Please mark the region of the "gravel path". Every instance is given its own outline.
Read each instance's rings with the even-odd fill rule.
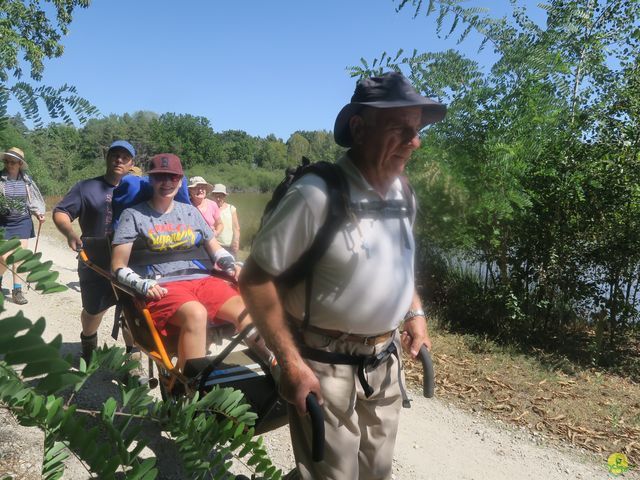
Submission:
[[[498,480],[527,479],[535,480],[586,479],[600,480],[608,477],[606,465],[582,452],[552,445],[543,437],[462,411],[437,399],[426,400],[414,392],[412,409],[403,409],[394,464],[394,479],[477,480],[494,479]],[[80,299],[77,280],[75,255],[69,250],[61,237],[45,237],[39,240],[44,258],[54,260],[54,269],[60,272],[60,281],[71,288],[66,292],[45,296],[32,292],[26,293],[29,303],[23,307],[26,316],[32,321],[44,315],[48,321],[45,336],[49,339],[60,333],[63,337],[63,349],[76,355],[79,351],[79,323]],[[0,410],[0,479],[9,473],[20,479],[38,478],[41,453],[42,435],[33,429],[19,427],[7,413]],[[289,470],[293,465],[293,458],[289,444],[288,432],[286,427],[265,435],[265,442],[272,459],[282,470]],[[159,459],[161,478],[170,479],[183,478],[178,465],[172,460],[171,443],[157,432],[148,432],[154,453]],[[111,389],[117,391],[111,378],[97,378],[91,396],[104,399]],[[71,461],[64,479],[84,479],[90,476],[77,464]],[[103,322],[99,334],[100,342],[114,343],[110,336],[111,320]],[[16,313],[17,306],[6,302],[8,313]],[[236,473],[245,473],[239,465]],[[627,474],[624,478],[640,478]]]

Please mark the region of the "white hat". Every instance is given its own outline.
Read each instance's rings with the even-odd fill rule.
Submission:
[[[223,184],[219,184],[219,183],[214,185],[212,193],[221,193],[225,195],[227,195],[226,186]]]
[[[208,195],[213,190],[213,186],[204,179],[203,177],[199,176],[194,176],[189,179],[189,183],[188,188],[193,188],[199,185],[204,185],[207,193]]]

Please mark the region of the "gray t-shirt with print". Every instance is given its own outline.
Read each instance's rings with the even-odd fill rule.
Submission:
[[[137,240],[144,242],[147,249],[153,252],[165,252],[190,250],[194,249],[201,244],[210,240],[214,234],[198,210],[193,206],[174,201],[172,211],[163,214],[154,210],[146,201],[130,208],[125,209],[120,218],[119,224],[115,232],[113,240],[113,245],[132,243]],[[173,273],[177,271],[200,268],[195,262],[187,260],[178,260],[149,265],[128,265],[137,273],[148,278],[162,278],[164,282],[177,279]],[[195,278],[200,275],[189,275],[188,278]],[[180,276],[181,280],[187,278]]]

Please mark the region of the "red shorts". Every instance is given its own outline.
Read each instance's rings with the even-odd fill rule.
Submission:
[[[169,291],[161,300],[148,300],[146,305],[159,332],[164,335],[168,335],[167,329],[173,331],[168,324],[169,320],[184,303],[191,301],[198,301],[205,307],[208,313],[209,322],[214,324],[223,322],[215,322],[215,318],[222,305],[229,299],[240,294],[237,288],[225,280],[216,277],[211,276],[203,278],[170,282],[161,285]]]

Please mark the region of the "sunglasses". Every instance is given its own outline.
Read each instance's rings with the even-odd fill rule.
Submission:
[[[154,174],[150,174],[150,178],[154,181],[160,183],[166,181],[170,181],[174,183],[176,183],[182,179],[182,175],[177,174],[165,173],[152,173]]]
[[[12,159],[6,159],[5,157],[4,162],[6,164],[16,164],[20,163],[20,160]]]

